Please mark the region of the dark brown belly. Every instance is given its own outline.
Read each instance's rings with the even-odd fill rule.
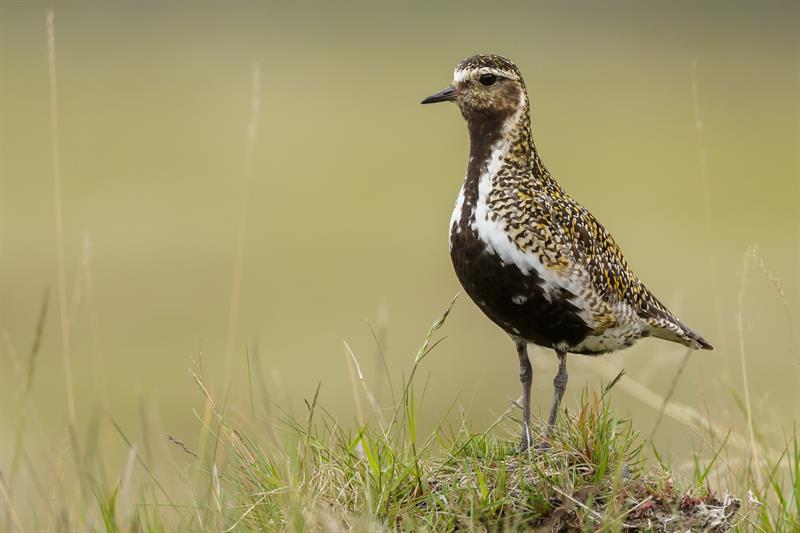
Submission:
[[[525,275],[516,265],[503,263],[497,255],[488,252],[486,244],[470,229],[451,234],[451,257],[458,278],[467,293],[488,317],[509,334],[544,347],[553,347],[564,342],[568,346],[577,345],[592,331],[577,313],[578,308],[569,301],[575,295],[566,289],[552,290],[546,295],[541,285],[541,280],[534,270]]]

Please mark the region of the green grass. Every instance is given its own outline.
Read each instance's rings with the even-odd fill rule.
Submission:
[[[550,447],[544,451],[518,454],[514,436],[503,428],[496,427],[488,433],[469,433],[463,424],[451,432],[440,427],[423,439],[415,439],[410,413],[404,413],[405,423],[387,431],[365,426],[356,431],[345,430],[317,404],[311,403],[307,421],[287,420],[284,444],[265,446],[251,440],[233,427],[225,428],[224,445],[232,460],[229,472],[221,480],[222,490],[231,495],[230,508],[221,515],[222,524],[248,530],[288,528],[292,530],[401,529],[411,530],[498,529],[543,526],[557,530],[564,528],[620,530],[624,527],[670,522],[690,529],[706,527],[716,514],[729,521],[738,508],[738,502],[730,499],[726,505],[705,490],[678,491],[665,469],[646,467],[641,439],[628,422],[616,417],[604,398],[586,393],[581,411],[565,415],[556,431],[546,439]],[[540,441],[546,438],[539,430]]]
[[[545,449],[517,452],[518,424],[511,410],[484,432],[471,431],[466,419],[453,426],[442,422],[422,433],[417,423],[426,388],[417,382],[419,370],[436,346],[449,310],[432,326],[400,384],[389,388],[396,395],[392,409],[380,409],[363,377],[356,356],[349,350],[358,423],[343,423],[325,410],[322,386],[306,402],[302,417],[284,413],[268,422],[257,418],[251,378],[248,382],[249,409],[238,413],[212,396],[201,372],[193,374],[207,407],[197,415],[202,431],[197,450],[170,435],[159,442],[137,444],[112,418],[114,445],[127,451],[127,460],[118,475],[108,472],[97,422],[91,425],[84,449],[78,450],[76,440],[67,438],[52,467],[49,513],[25,514],[2,483],[4,531],[37,529],[101,531],[297,531],[466,530],[493,531],[535,527],[548,531],[627,531],[724,530],[793,531],[800,527],[800,445],[796,434],[788,438],[784,452],[770,464],[759,457],[739,468],[724,439],[710,456],[695,455],[693,477],[682,479],[632,426],[611,407],[609,391],[623,378],[621,374],[600,390],[583,390],[577,411],[562,411],[556,428],[548,433],[542,421],[534,423],[535,441],[548,444]],[[77,472],[73,495],[63,480],[70,457]],[[170,452],[181,454],[171,473],[162,466]],[[144,420],[143,426],[155,441],[160,432]]]

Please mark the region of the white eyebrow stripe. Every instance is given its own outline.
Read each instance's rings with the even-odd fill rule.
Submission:
[[[485,74],[492,74],[496,76],[513,80],[518,80],[519,76],[512,72],[496,69],[489,67],[482,67],[477,69],[455,69],[454,74],[453,82],[458,83],[470,80]]]
[[[472,72],[471,70],[458,70],[458,69],[454,71],[453,79],[454,83],[458,83],[463,82],[469,80]]]

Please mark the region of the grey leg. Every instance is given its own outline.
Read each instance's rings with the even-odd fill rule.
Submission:
[[[520,380],[522,384],[523,398],[523,409],[522,436],[520,444],[520,451],[526,451],[531,445],[530,422],[530,394],[532,382],[532,367],[528,357],[527,348],[527,342],[523,341],[516,341],[516,345],[520,364]]]
[[[554,394],[548,421],[549,430],[554,426],[558,412],[558,408],[564,393],[568,379],[566,364],[566,353],[557,350],[556,353],[559,359],[559,367],[558,372],[553,381],[554,389]]]

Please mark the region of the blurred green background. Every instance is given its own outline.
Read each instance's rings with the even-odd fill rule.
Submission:
[[[497,52],[518,62],[532,96],[536,144],[552,174],[614,233],[636,272],[682,319],[716,345],[716,352],[693,354],[672,398],[743,434],[747,424],[735,398],[743,392],[740,347],[744,346],[754,411],[777,443],[798,419],[800,278],[800,3],[604,3],[464,4],[96,3],[54,4],[55,18],[67,291],[78,424],[83,429],[95,415],[110,416],[135,434],[142,405],[156,413],[164,430],[192,445],[200,429],[192,409],[202,409],[202,397],[188,371],[200,358],[213,390],[235,410],[248,411],[246,346],[259,363],[271,400],[296,413],[321,380],[321,402],[345,423],[356,421],[343,339],[351,345],[382,405],[390,402],[368,322],[385,337],[386,356],[394,378],[407,370],[428,327],[460,288],[451,268],[447,244],[448,221],[466,166],[468,144],[465,126],[455,106],[422,107],[419,100],[449,83],[455,62],[477,52]],[[67,417],[58,307],[56,248],[44,4],[3,2],[0,9],[0,406],[0,466],[10,462],[22,389],[16,367],[30,351],[43,293],[50,286],[51,299],[31,400],[39,419],[29,445],[45,448],[64,439]],[[517,360],[511,342],[462,296],[443,332],[447,337],[426,362],[425,424],[433,424],[453,402],[475,430],[486,428],[519,393]],[[663,396],[680,364],[683,347],[649,339],[600,361],[571,356],[567,407],[585,385],[599,387],[604,363],[626,369],[628,376]],[[226,360],[230,300],[243,198],[248,202],[239,309],[228,380]],[[534,349],[534,409],[546,413],[555,366],[552,352]],[[244,171],[253,63],[261,70],[259,125],[250,181]],[[676,457],[698,447],[689,428],[667,419],[655,441]],[[613,403],[646,434],[657,412],[619,388]],[[742,293],[744,254],[752,244],[771,275],[751,261]]]

